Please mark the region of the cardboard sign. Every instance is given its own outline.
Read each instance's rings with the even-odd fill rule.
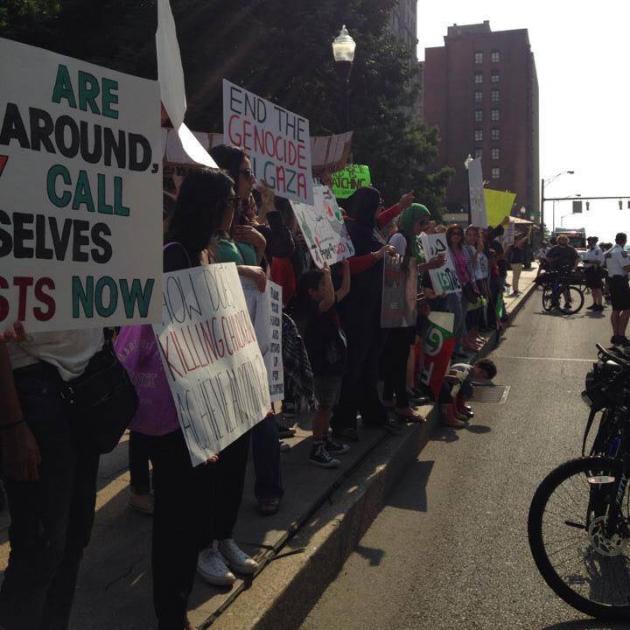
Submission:
[[[421,376],[421,381],[431,389],[435,401],[438,400],[443,381],[447,372],[456,341],[453,335],[454,316],[452,313],[435,311],[428,316],[430,325],[425,335],[423,344],[424,354],[424,367]]]
[[[0,330],[21,319],[29,332],[76,329],[159,321],[162,260],[160,103],[158,84],[36,48],[0,38],[0,154],[6,163],[0,178]]]
[[[445,233],[434,234],[427,234],[423,233],[420,237],[420,241],[423,249],[426,260],[430,260],[440,254],[444,254],[446,258],[446,262],[442,267],[430,270],[430,276],[434,291],[439,295],[461,291],[461,287],[447,242]]]
[[[470,198],[471,220],[471,224],[477,227],[484,228],[488,228],[488,221],[485,202],[483,183],[482,167],[481,158],[476,158],[470,162],[468,171]]]
[[[341,199],[347,199],[359,188],[371,186],[372,182],[369,166],[365,165],[350,165],[345,168],[337,172],[332,174],[332,190],[336,198]]]
[[[202,266],[170,273],[164,275],[162,321],[154,327],[158,340],[162,361],[172,393],[181,427],[194,465],[202,464],[210,457],[217,454],[264,418],[270,409],[269,389],[265,365],[247,307],[235,265],[230,263]]]
[[[241,278],[242,285],[250,317],[254,327],[259,347],[265,363],[268,379],[270,398],[272,402],[283,400],[284,396],[284,375],[282,357],[282,287],[268,280],[266,291],[262,294],[251,279]]]
[[[316,265],[321,269],[326,262],[329,266],[355,255],[355,250],[346,228],[342,212],[329,188],[325,186],[314,186],[314,193],[315,202],[313,206],[293,202],[292,207],[298,223]]]
[[[256,178],[264,182],[279,195],[295,201],[309,204],[313,204],[313,191],[311,165],[311,147],[309,121],[305,118],[287,110],[240,87],[224,79],[223,84],[223,110],[224,138],[226,143],[243,149],[251,159]]]
[[[321,178],[344,168],[346,165],[351,153],[353,132],[349,132],[330,136],[311,137],[312,170],[315,177]]]
[[[415,260],[409,260],[409,271],[403,270],[403,257],[397,254],[393,256],[385,256],[383,268],[383,287],[381,309],[381,328],[402,328],[415,326],[417,318],[417,284],[418,280],[417,269],[417,264]]]
[[[507,191],[504,192],[486,188],[484,190],[484,197],[487,214],[487,218],[489,225],[495,227],[501,224],[505,218],[510,216],[516,195],[517,194]]]

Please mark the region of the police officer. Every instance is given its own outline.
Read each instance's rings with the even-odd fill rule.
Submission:
[[[604,263],[604,253],[598,245],[598,237],[591,236],[587,238],[588,250],[583,256],[586,284],[591,290],[593,300],[593,304],[586,309],[596,312],[600,312],[604,310],[603,301],[602,267]]]
[[[608,283],[610,289],[612,308],[611,322],[614,336],[610,339],[612,344],[626,346],[630,344],[625,334],[630,314],[630,287],[628,283],[628,272],[630,272],[630,258],[625,250],[627,235],[623,233],[617,233],[615,240],[615,246],[605,253],[605,265],[607,269],[609,278]]]

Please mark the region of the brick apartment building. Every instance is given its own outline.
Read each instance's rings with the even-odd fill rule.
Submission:
[[[425,123],[438,127],[441,139],[439,149],[439,166],[451,166],[456,172],[447,192],[447,209],[455,212],[468,208],[467,175],[463,164],[468,154],[482,157],[483,173],[488,187],[500,190],[510,190],[516,193],[515,215],[524,205],[528,219],[532,214],[538,220],[539,206],[539,154],[538,85],[535,62],[526,29],[493,32],[488,21],[479,24],[449,27],[442,47],[426,48],[425,53],[423,98]]]

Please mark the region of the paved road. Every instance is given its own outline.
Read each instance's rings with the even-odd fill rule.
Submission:
[[[345,565],[337,580],[328,588],[303,625],[303,630],[354,629],[511,629],[570,630],[611,627],[582,621],[586,618],[557,599],[540,578],[529,553],[526,536],[526,519],[530,500],[540,479],[557,464],[579,453],[586,414],[579,395],[594,352],[594,343],[607,343],[610,336],[608,318],[586,315],[588,310],[570,318],[542,314],[539,291],[533,295],[492,357],[500,370],[496,382],[512,386],[505,404],[477,404],[475,423],[468,431],[440,431],[401,480],[386,506]]]

